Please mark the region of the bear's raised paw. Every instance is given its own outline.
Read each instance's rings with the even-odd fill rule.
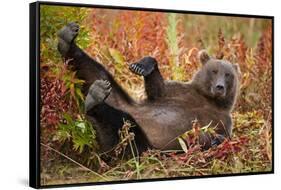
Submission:
[[[143,62],[142,60],[136,63],[131,64],[129,67],[130,70],[134,73],[138,75],[146,77],[147,76],[152,73],[152,72],[154,69],[155,64],[151,62]]]

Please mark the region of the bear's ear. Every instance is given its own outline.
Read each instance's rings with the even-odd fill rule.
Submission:
[[[210,60],[210,56],[208,54],[206,50],[202,50],[200,51],[199,51],[198,55],[199,59],[202,64],[203,65],[204,65]]]
[[[238,75],[239,77],[241,74],[241,72],[240,67],[238,63],[234,63],[236,64],[232,64],[233,68],[234,68]]]
[[[231,65],[233,66],[233,67],[238,74],[241,74],[241,71],[238,63],[235,63]]]

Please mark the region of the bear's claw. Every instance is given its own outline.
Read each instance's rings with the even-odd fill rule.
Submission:
[[[132,72],[138,75],[142,76],[146,76],[150,74],[153,70],[153,66],[152,68],[148,67],[148,63],[147,65],[144,65],[140,63],[134,63],[130,65],[129,68]]]

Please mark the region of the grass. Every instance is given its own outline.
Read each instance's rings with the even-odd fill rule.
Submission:
[[[242,114],[237,112],[233,112],[235,126],[233,132],[233,136],[231,141],[227,141],[215,148],[204,151],[195,146],[186,153],[177,154],[172,151],[167,151],[163,152],[156,150],[151,150],[146,152],[141,156],[138,162],[135,157],[128,160],[125,159],[118,161],[116,166],[108,166],[105,162],[101,162],[98,172],[81,165],[76,163],[65,156],[60,155],[59,159],[55,161],[47,170],[43,170],[41,175],[43,184],[49,185],[52,184],[76,183],[89,182],[112,181],[142,179],[163,178],[173,177],[192,176],[216,175],[225,174],[233,174],[255,172],[268,172],[272,170],[272,157],[271,124],[269,120],[261,115],[260,112],[255,111]],[[47,176],[53,176],[50,178]]]

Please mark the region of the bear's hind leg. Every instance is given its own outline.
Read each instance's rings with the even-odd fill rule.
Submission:
[[[109,105],[105,101],[109,95],[111,91],[111,85],[109,81],[105,80],[96,80],[91,86],[85,100],[85,107],[86,113],[88,118],[92,118],[99,125],[95,125],[97,132],[98,138],[101,143],[101,150],[107,151],[115,147],[119,141],[119,131],[123,126],[125,121],[129,121],[134,127],[130,128],[128,132],[132,132],[136,135],[134,139],[136,144],[136,148],[134,151],[135,155],[144,151],[149,147],[149,144],[145,134],[137,124],[132,116],[126,112],[115,108]]]
[[[76,45],[75,40],[79,31],[79,27],[77,23],[71,22],[58,31],[58,49],[61,54],[63,58],[70,67],[69,68],[76,72],[76,76],[80,79],[86,81],[83,85],[82,91],[85,96],[88,91],[90,86],[92,85],[94,81],[102,79],[107,80],[111,83],[112,90],[110,100],[111,98],[111,105],[115,106],[119,106],[121,104],[130,104],[134,102],[131,98],[121,87],[114,79],[112,75],[103,67],[103,65],[98,62],[94,59],[89,56],[89,55]]]
[[[150,57],[144,57],[144,58],[137,62],[130,65],[129,68],[132,72],[136,74],[144,77],[145,87],[146,92],[148,97],[148,100],[154,100],[164,95],[164,80],[158,68],[157,62],[154,58]]]

